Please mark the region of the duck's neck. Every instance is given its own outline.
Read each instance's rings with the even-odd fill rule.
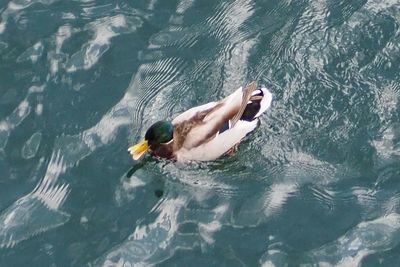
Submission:
[[[169,142],[164,144],[160,144],[152,145],[151,147],[151,151],[153,155],[163,158],[169,159],[174,158],[173,151],[173,140],[172,140]]]

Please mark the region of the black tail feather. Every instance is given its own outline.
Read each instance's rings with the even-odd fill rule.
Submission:
[[[255,117],[260,110],[261,106],[261,101],[264,95],[262,90],[258,89],[256,90],[255,90],[241,117],[240,120],[250,121],[254,120]]]

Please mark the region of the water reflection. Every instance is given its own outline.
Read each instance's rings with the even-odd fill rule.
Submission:
[[[0,84],[5,93],[0,93],[0,182],[4,191],[0,221],[0,262],[10,265],[40,265],[44,263],[103,266],[126,265],[197,265],[214,266],[229,265],[298,266],[355,266],[380,262],[392,267],[398,260],[399,210],[399,80],[399,9],[397,1],[281,1],[277,2],[244,0],[215,2],[194,0],[117,2],[95,1],[14,0],[0,5]],[[226,96],[235,88],[254,78],[267,86],[275,95],[274,107],[262,119],[260,126],[241,146],[235,156],[210,163],[181,164],[150,159],[133,164],[125,150],[154,121],[173,117],[190,107]]]
[[[32,192],[20,198],[7,208],[0,214],[0,248],[4,247],[9,248],[14,246],[26,239],[62,225],[66,223],[71,215],[59,209],[67,197],[69,192],[69,188],[68,184],[57,184],[57,177],[65,171],[65,166],[63,166],[61,154],[54,154],[48,166],[46,173],[44,177]]]

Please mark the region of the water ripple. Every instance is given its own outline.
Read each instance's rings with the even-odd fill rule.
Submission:
[[[393,248],[398,244],[398,239],[400,232],[400,216],[396,213],[392,213],[382,217],[381,217],[371,221],[365,221],[360,223],[343,236],[333,242],[311,252],[310,254],[313,259],[321,265],[332,266],[359,266],[363,259],[368,255]]]
[[[159,214],[153,223],[145,226],[138,226],[128,239],[123,243],[109,252],[103,257],[95,262],[95,265],[113,266],[117,264],[152,264],[156,263],[160,260],[159,257],[163,258],[163,250],[170,246],[170,243],[174,241],[177,230],[179,212],[181,208],[187,201],[183,196],[179,198],[175,199],[162,200],[154,209],[159,211]]]
[[[399,133],[399,4],[395,0],[315,1],[270,1],[236,0],[219,2],[190,0],[168,1],[121,1],[115,2],[84,0],[66,2],[54,0],[12,0],[0,6],[0,99],[1,103],[0,134],[0,182],[6,192],[0,216],[0,258],[11,265],[61,264],[104,266],[127,265],[186,265],[339,266],[355,266],[379,262],[389,265],[391,256],[397,261],[400,198],[398,189]],[[261,125],[242,143],[237,154],[209,163],[195,163],[186,165],[158,160],[132,163],[124,148],[128,142],[138,139],[155,120],[172,118],[188,108],[222,98],[253,78],[274,92],[274,105],[261,119]]]
[[[133,119],[135,125],[142,125],[143,115],[145,111],[144,109],[150,101],[154,101],[155,96],[159,94],[159,90],[168,87],[172,81],[176,80],[181,71],[185,66],[183,61],[177,58],[167,58],[147,64],[144,64],[139,68],[138,73],[129,88],[135,88],[138,100],[135,106],[134,118]],[[155,108],[159,109],[161,104],[156,104]],[[150,118],[155,122],[158,118]]]

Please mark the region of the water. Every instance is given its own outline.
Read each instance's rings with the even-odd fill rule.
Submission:
[[[190,0],[173,1],[1,0],[0,9],[0,266],[143,266],[396,266],[400,264],[400,103],[400,6],[397,0],[373,0],[333,1],[329,0],[277,1],[240,0],[232,1]],[[140,163],[133,162],[126,150],[156,120],[173,117],[191,107],[226,96],[236,88],[254,79],[267,86],[275,96],[273,107],[262,117],[260,126],[241,146],[235,156],[208,163],[182,164],[151,160]]]

